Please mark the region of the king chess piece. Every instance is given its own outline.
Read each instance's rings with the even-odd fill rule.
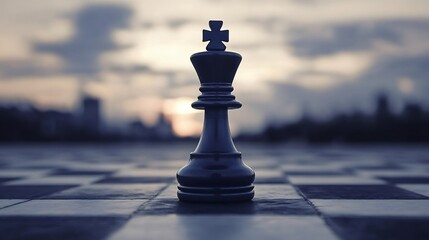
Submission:
[[[189,162],[177,172],[178,189],[177,193],[179,200],[193,202],[231,202],[251,200],[254,196],[253,184],[255,177],[255,172],[242,161],[240,153],[236,148],[231,137],[228,120],[228,109],[236,109],[241,107],[241,103],[235,100],[235,96],[230,93],[233,91],[232,82],[242,58],[240,54],[232,52],[225,51],[226,47],[222,42],[229,42],[229,30],[221,30],[223,21],[209,21],[211,31],[203,30],[203,41],[209,41],[205,52],[194,53],[191,57],[191,61],[198,75],[201,85],[199,89],[202,93],[191,106],[196,109],[205,110],[203,131],[195,151],[191,153]]]

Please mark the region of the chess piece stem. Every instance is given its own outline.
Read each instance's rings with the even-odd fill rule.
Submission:
[[[204,124],[202,134],[198,145],[195,152],[200,153],[212,153],[233,152],[237,152],[232,140],[230,134],[228,119],[228,113],[226,108],[221,108],[215,109],[209,108],[205,110],[204,119]],[[214,145],[213,142],[219,143]]]

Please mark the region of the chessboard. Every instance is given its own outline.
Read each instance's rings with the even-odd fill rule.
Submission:
[[[192,145],[185,145],[147,146],[142,144],[129,146],[119,145],[71,146],[42,145],[36,146],[19,146],[9,145],[0,147],[0,225],[1,239],[119,239],[187,239],[248,239],[345,239],[349,240],[360,239],[429,239],[429,150],[422,147],[312,147],[281,145],[239,145],[245,163],[256,171],[255,198],[249,202],[217,204],[179,202],[176,196],[176,184],[175,175],[178,169],[186,164]]]

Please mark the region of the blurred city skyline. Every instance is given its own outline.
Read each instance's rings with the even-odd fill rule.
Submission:
[[[0,53],[0,102],[5,103],[30,103],[42,109],[57,109],[70,111],[78,108],[82,95],[90,94],[103,101],[103,116],[111,124],[140,119],[149,124],[156,124],[159,114],[163,113],[171,120],[173,129],[178,136],[198,135],[202,126],[202,113],[189,107],[198,95],[199,82],[189,59],[191,54],[205,50],[206,43],[201,43],[201,31],[208,28],[209,19],[220,19],[224,21],[224,29],[230,30],[230,41],[227,45],[227,50],[240,53],[244,58],[234,81],[234,94],[244,105],[242,109],[231,112],[231,127],[234,133],[259,131],[269,122],[297,121],[305,114],[318,118],[327,118],[339,112],[374,112],[374,96],[382,92],[390,97],[392,111],[400,112],[407,102],[417,102],[426,109],[429,105],[429,41],[429,3],[425,1],[340,1],[336,0],[274,1],[183,1],[177,2],[155,1],[43,1],[34,2],[3,1],[0,28],[2,35]]]

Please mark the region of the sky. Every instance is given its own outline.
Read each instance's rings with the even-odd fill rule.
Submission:
[[[234,80],[234,94],[243,105],[242,109],[230,111],[230,125],[233,133],[258,131],[269,123],[293,121],[307,115],[318,118],[327,118],[338,112],[360,111],[369,113],[374,110],[375,96],[383,92],[390,98],[393,110],[398,112],[406,102],[417,102],[429,108],[429,7],[429,0],[271,0],[259,1],[193,0],[171,1],[161,0],[79,1],[42,0],[38,1],[2,0],[0,11],[0,103],[30,103],[42,109],[54,109],[75,111],[83,94],[99,97],[103,102],[103,115],[108,124],[123,123],[133,119],[140,119],[148,124],[153,124],[161,111],[172,121],[174,131],[181,136],[199,135],[203,119],[202,111],[192,109],[190,105],[199,94],[199,82],[189,58],[193,53],[204,51],[206,44],[201,41],[202,29],[208,29],[208,20],[224,20],[223,28],[230,32],[227,50],[239,53],[244,57]]]

